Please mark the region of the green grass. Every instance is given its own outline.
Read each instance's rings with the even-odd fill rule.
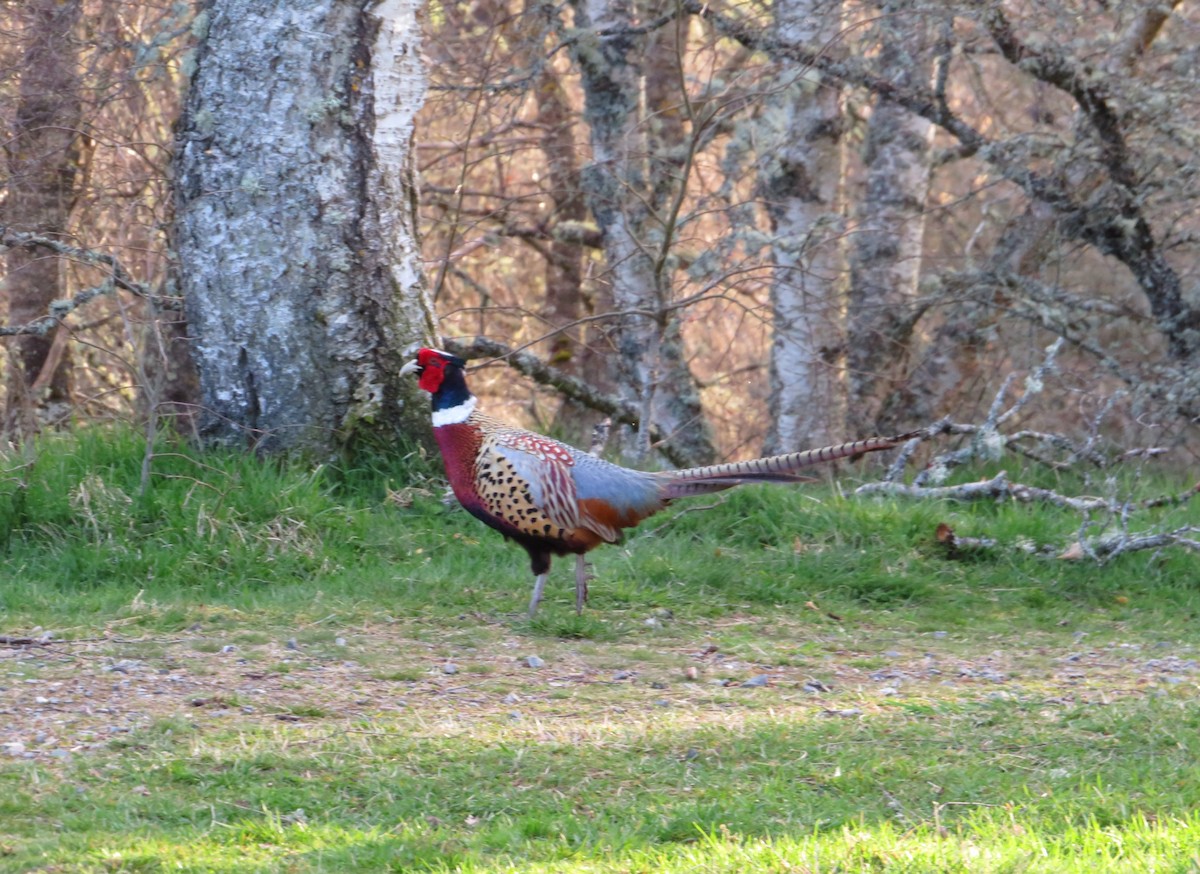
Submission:
[[[559,561],[538,618],[523,617],[531,581],[524,553],[441,500],[442,487],[424,459],[317,468],[160,446],[147,493],[140,488],[144,447],[131,435],[92,432],[48,441],[5,463],[0,495],[0,635],[56,634],[55,645],[0,649],[0,871],[122,871],[989,872],[1200,871],[1200,693],[1194,625],[1200,605],[1200,561],[1182,550],[1128,554],[1104,567],[1003,549],[951,561],[934,540],[940,521],[963,535],[1064,546],[1080,529],[1073,513],[1014,505],[955,505],[848,499],[826,488],[748,488],[726,494],[712,510],[661,514],[620,545],[596,551],[590,608],[575,617],[570,561]],[[1148,511],[1138,526],[1197,524],[1196,508]],[[1126,485],[1154,495],[1172,484],[1149,474]],[[1039,484],[1084,491],[1090,484],[1063,479]]]

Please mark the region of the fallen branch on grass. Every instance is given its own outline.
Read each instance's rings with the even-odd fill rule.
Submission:
[[[1129,506],[1139,509],[1185,504],[1200,492],[1200,482],[1181,494],[1161,496],[1133,503],[1092,496],[1069,496],[1047,489],[1010,481],[1007,472],[1001,471],[993,479],[950,486],[924,486],[885,481],[864,484],[855,490],[856,494],[886,494],[915,498],[963,501],[992,500],[998,501],[1007,499],[1025,503],[1048,503],[1056,506],[1083,511],[1105,510],[1116,513]]]
[[[18,636],[0,635],[0,645],[9,646],[49,646],[58,643],[48,636],[38,637],[24,637]]]
[[[1085,461],[1101,470],[1130,459],[1158,457],[1168,451],[1160,447],[1137,448],[1110,457],[1098,448],[1101,423],[1121,395],[1110,396],[1090,423],[1087,438],[1081,442],[1059,434],[1027,429],[1005,435],[1000,426],[1010,420],[1042,390],[1046,376],[1054,369],[1057,355],[1064,342],[1060,339],[1048,348],[1043,362],[1026,378],[1024,394],[1006,408],[1004,403],[1014,380],[1011,375],[999,389],[982,424],[956,423],[945,418],[920,432],[900,448],[882,481],[860,485],[855,494],[886,494],[923,500],[974,501],[985,500],[1048,504],[1083,514],[1078,537],[1065,548],[1019,542],[1010,547],[1022,552],[1046,554],[1065,560],[1090,559],[1101,564],[1128,552],[1176,546],[1200,549],[1199,529],[1188,525],[1169,530],[1131,532],[1130,517],[1136,511],[1186,504],[1200,492],[1200,481],[1181,493],[1133,501],[1112,496],[1069,495],[1053,490],[1011,481],[1004,470],[988,480],[941,486],[953,469],[969,462],[996,461],[1006,449],[1057,470]],[[1000,542],[990,538],[960,536],[943,521],[936,530],[935,539],[952,558],[1003,547]],[[970,438],[955,449],[934,456],[907,484],[901,478],[919,447],[935,436],[954,435]],[[1024,445],[1030,441],[1064,455],[1057,459]],[[1092,513],[1103,514],[1103,522],[1092,521]],[[1102,536],[1088,533],[1099,527],[1106,529]]]

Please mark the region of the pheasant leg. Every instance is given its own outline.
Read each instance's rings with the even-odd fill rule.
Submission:
[[[547,571],[536,575],[535,583],[528,612],[529,617],[533,618],[536,613],[539,604],[542,597],[544,586],[548,575]]]
[[[577,614],[581,614],[583,607],[587,600],[588,594],[588,573],[585,560],[584,555],[578,554],[576,560],[576,606]]]

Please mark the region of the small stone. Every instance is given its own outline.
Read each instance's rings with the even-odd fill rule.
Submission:
[[[7,742],[0,745],[4,749],[5,753],[11,756],[18,757],[24,755],[26,748],[23,742]]]
[[[743,687],[764,687],[768,685],[769,681],[769,676],[765,674],[761,674],[751,678],[739,684]]]
[[[803,685],[803,690],[810,693],[830,692],[830,688],[825,684],[818,680],[808,680]]]
[[[898,694],[898,690],[894,687],[884,687],[879,690],[881,695],[886,696],[893,696]]]
[[[686,680],[691,681],[696,681],[700,676],[698,667],[691,665],[685,669],[684,674]]]
[[[901,652],[894,650],[889,650],[884,652],[884,656],[890,658],[899,658],[903,655]]]
[[[458,666],[450,661],[442,665],[442,673],[448,675],[454,675],[458,673]]]
[[[942,639],[947,637],[949,634],[945,631],[933,631],[933,637],[937,639]]]
[[[141,663],[137,660],[129,659],[123,659],[105,666],[101,669],[106,672],[113,672],[127,674],[139,667]]]
[[[514,692],[510,692],[503,697],[502,702],[507,705],[512,705],[517,703],[520,701],[520,697]]]
[[[334,642],[335,646],[342,647],[346,647],[347,643],[346,639],[342,637],[337,637]]]
[[[236,652],[238,648],[236,645],[230,644],[222,646],[220,652],[223,653],[229,653]]]
[[[62,760],[70,759],[71,755],[70,751],[60,748],[51,750],[48,754],[50,757]]]
[[[621,670],[614,673],[612,677],[613,681],[620,681],[629,679],[633,676],[632,672],[625,670]]]
[[[535,655],[529,655],[522,661],[528,668],[542,668],[545,664],[544,660]]]
[[[651,628],[658,628],[662,626],[662,623],[655,617],[651,617],[644,620],[644,625]]]
[[[298,651],[300,647],[299,646],[297,639],[293,637],[287,640],[285,646],[289,650]]]

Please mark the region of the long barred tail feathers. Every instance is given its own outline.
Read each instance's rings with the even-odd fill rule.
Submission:
[[[661,492],[663,498],[672,499],[722,490],[741,484],[757,482],[803,482],[810,479],[796,473],[797,470],[823,463],[876,451],[893,448],[923,433],[914,432],[893,437],[873,437],[832,446],[758,459],[673,471],[665,474]]]

